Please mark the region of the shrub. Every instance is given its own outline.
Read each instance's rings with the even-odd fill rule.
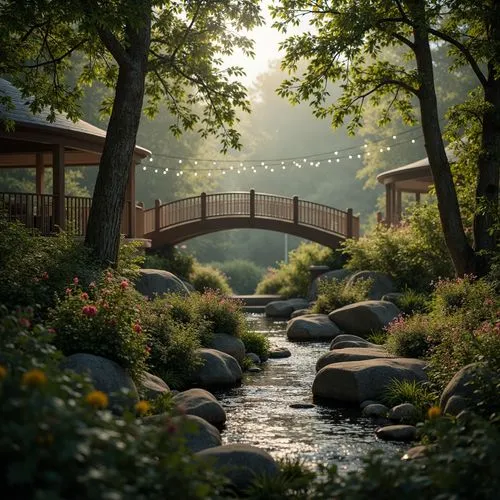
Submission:
[[[429,312],[431,306],[430,301],[426,293],[420,293],[416,291],[409,289],[405,289],[401,297],[396,298],[394,302],[402,312],[404,314],[408,315],[412,315],[418,313],[425,313]]]
[[[219,270],[210,266],[207,266],[196,263],[193,268],[193,270],[189,277],[189,282],[191,283],[195,290],[202,293],[207,290],[216,290],[225,295],[231,295],[232,291],[226,276]]]
[[[268,270],[268,272],[257,286],[256,291],[257,294],[265,294],[270,293],[282,295],[284,297],[306,297],[310,283],[310,271],[309,269],[311,265],[325,265],[331,268],[337,267],[339,260],[339,254],[331,249],[320,245],[316,243],[301,243],[298,248],[290,252],[288,263],[280,262],[277,270]]]
[[[131,374],[137,381],[146,365],[147,351],[147,341],[140,319],[141,306],[145,301],[142,296],[135,291],[127,280],[116,277],[111,271],[107,271],[97,284],[90,284],[86,292],[79,286],[79,278],[75,277],[72,284],[66,290],[65,298],[59,300],[50,314],[50,323],[55,330],[54,343],[66,355],[83,352],[105,357],[116,362]]]
[[[318,294],[317,300],[312,309],[313,312],[318,313],[327,314],[336,309],[353,303],[363,301],[367,299],[372,283],[372,279],[361,279],[350,285],[345,281],[339,281],[335,279],[327,281],[319,281]]]
[[[449,277],[454,274],[453,268],[444,239],[436,205],[420,205],[412,209],[399,227],[387,227],[379,224],[372,233],[357,240],[349,240],[345,242],[343,251],[347,255],[348,261],[345,267],[356,271],[367,269],[386,273],[393,277],[398,285],[402,289],[406,287],[419,291],[430,290],[432,281],[438,276]]]
[[[34,306],[38,315],[45,316],[47,310],[54,305],[56,296],[64,296],[64,290],[75,274],[79,276],[82,283],[87,284],[96,279],[99,274],[99,270],[90,253],[81,243],[76,241],[70,234],[62,233],[53,237],[33,236],[29,229],[19,223],[10,223],[0,217],[0,291],[0,302],[10,309],[20,306]]]
[[[202,319],[207,322],[212,333],[224,333],[238,337],[241,337],[247,329],[247,324],[243,310],[239,301],[226,297],[213,290],[209,290],[202,294],[191,294],[188,300],[193,303],[193,308]]]
[[[57,369],[58,354],[48,342],[52,334],[40,325],[32,325],[25,313],[18,317],[9,315],[3,306],[0,310],[0,350],[2,357],[0,384],[0,478],[4,498],[34,499],[40,498],[92,500],[98,498],[145,498],[159,500],[175,495],[181,498],[203,499],[221,497],[224,481],[204,463],[199,462],[185,447],[173,425],[168,423],[161,427],[141,424],[130,412],[119,417],[110,414],[106,409],[107,398],[105,394],[94,390],[86,379],[70,372],[62,373]]]
[[[171,313],[172,309],[168,297],[154,300],[145,304],[141,316],[144,329],[148,336],[148,343],[150,349],[148,363],[150,371],[160,377],[172,388],[181,389],[187,386],[195,370],[200,366],[201,360],[196,350],[201,347],[202,335],[195,322],[187,322],[183,323],[174,320]]]
[[[144,268],[163,269],[187,280],[193,270],[194,261],[194,257],[189,254],[182,252],[173,246],[166,245],[160,248],[147,252],[143,266]]]
[[[240,337],[244,344],[246,352],[251,352],[256,354],[263,360],[268,358],[269,354],[270,346],[270,342],[268,338],[264,333],[248,330],[246,330]]]
[[[211,266],[219,269],[222,273],[228,277],[231,288],[233,289],[235,293],[243,295],[248,294],[253,294],[259,281],[262,277],[264,273],[264,269],[258,266],[254,263],[252,261],[240,259],[235,259],[235,260],[224,262],[215,262],[211,264]]]
[[[440,338],[442,326],[427,315],[417,314],[410,317],[400,316],[388,325],[387,330],[386,344],[389,352],[398,356],[405,357],[421,358],[427,356],[435,343]]]

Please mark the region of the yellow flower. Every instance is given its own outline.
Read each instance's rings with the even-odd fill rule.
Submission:
[[[148,401],[142,400],[137,403],[136,402],[135,408],[136,412],[140,415],[144,415],[148,413],[150,411],[151,407],[150,403]]]
[[[87,395],[85,399],[88,404],[93,407],[97,409],[102,409],[108,407],[108,396],[104,392],[95,390],[91,392]]]
[[[29,387],[39,387],[45,385],[47,382],[47,376],[42,370],[38,369],[33,369],[24,373],[21,380],[22,384]]]
[[[1,381],[6,378],[7,374],[7,368],[5,366],[1,365],[0,366],[0,381]]]
[[[433,419],[437,418],[441,415],[441,411],[439,407],[437,406],[430,407],[427,413],[429,419]]]

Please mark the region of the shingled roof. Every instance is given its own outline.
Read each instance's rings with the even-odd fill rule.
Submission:
[[[27,167],[34,166],[36,152],[45,153],[47,166],[51,161],[50,145],[60,143],[66,146],[66,165],[98,165],[107,131],[82,120],[74,122],[60,113],[56,113],[54,122],[48,121],[49,110],[45,109],[36,115],[32,113],[29,106],[33,98],[24,98],[20,90],[4,79],[0,79],[0,96],[8,96],[13,107],[0,104],[0,120],[11,120],[15,122],[15,127],[13,131],[6,131],[0,126],[0,167]],[[134,152],[134,158],[136,162],[150,155],[149,150],[136,146]]]

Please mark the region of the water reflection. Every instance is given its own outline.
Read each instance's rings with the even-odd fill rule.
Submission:
[[[265,332],[269,337],[272,344],[289,348],[292,354],[290,358],[271,360],[263,364],[261,373],[246,374],[242,386],[216,394],[227,412],[227,423],[222,433],[223,443],[243,443],[255,445],[268,451],[276,458],[288,456],[298,456],[310,464],[337,464],[340,470],[351,470],[359,467],[362,458],[371,450],[382,450],[388,453],[394,453],[405,449],[404,445],[379,441],[374,433],[377,426],[370,420],[361,417],[358,408],[340,408],[316,401],[313,408],[289,408],[292,403],[313,403],[311,389],[315,373],[315,365],[317,358],[329,348],[327,343],[292,343],[287,340],[284,330],[286,322],[268,320],[262,316],[252,315],[248,317],[254,329]]]

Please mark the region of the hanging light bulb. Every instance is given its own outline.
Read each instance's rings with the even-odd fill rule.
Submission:
[[[386,147],[387,152],[388,151],[392,150],[391,149],[390,146]]]
[[[211,171],[209,171],[208,174],[209,178],[212,174]]]
[[[181,170],[180,173],[181,177],[183,174],[183,170]]]
[[[332,160],[330,159],[328,159],[328,163],[332,163]]]
[[[224,171],[223,169],[222,174],[225,175],[226,173],[225,169]]]
[[[337,163],[340,163],[340,159],[338,157],[336,160]]]
[[[352,159],[353,158],[352,155],[348,155],[350,156],[347,158]]]
[[[146,171],[147,169],[147,167],[145,166],[143,166],[143,171]]]
[[[243,171],[246,171],[246,167],[243,167]]]
[[[286,168],[286,166],[284,165],[282,165],[282,169],[285,170]]]
[[[335,151],[334,154],[337,155],[338,155],[338,151]]]
[[[198,161],[194,161],[194,165],[198,165]]]
[[[149,159],[150,162],[153,162],[153,158],[152,155]]]
[[[176,176],[178,177],[180,175],[179,172],[176,172]]]
[[[413,144],[416,142],[415,139],[412,139],[411,142]]]
[[[239,174],[242,172],[238,169],[237,172]]]
[[[270,171],[273,172],[274,172],[274,168],[271,168]]]
[[[360,159],[361,157],[360,153],[359,155],[358,153],[357,158]]]
[[[196,172],[194,172],[194,176],[197,176],[199,174]]]
[[[395,136],[394,134],[392,137],[393,140],[396,140],[397,138],[396,134]]]
[[[156,169],[155,168],[154,173],[158,173],[158,169]]]
[[[180,164],[182,164],[182,159],[179,159],[178,162]]]

